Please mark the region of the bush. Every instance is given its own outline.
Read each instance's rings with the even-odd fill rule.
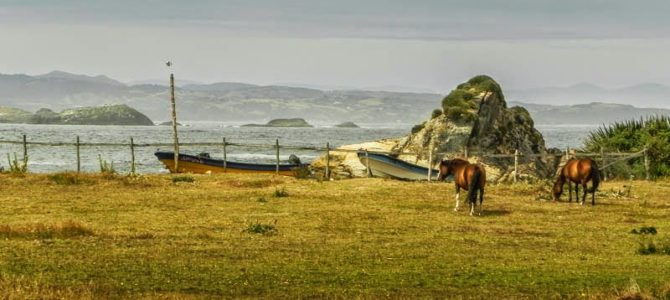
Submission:
[[[182,175],[178,176],[173,176],[171,179],[173,183],[184,182],[191,183],[195,181],[195,180],[192,176],[186,175]]]
[[[277,233],[276,223],[277,221],[275,220],[274,224],[264,224],[256,222],[256,223],[249,224],[247,228],[242,231],[249,233],[259,234],[266,235],[272,235],[276,233]]]
[[[611,125],[602,127],[590,133],[585,142],[585,150],[588,152],[612,151],[631,152],[638,152],[648,148],[648,156],[652,163],[650,163],[650,175],[654,177],[670,176],[670,117],[666,116],[658,116],[637,120],[631,120],[623,122],[617,122]],[[631,174],[625,174],[615,173],[614,175],[620,177],[626,177],[633,175],[638,178],[644,178],[645,174],[644,159],[635,159],[625,162],[621,169],[626,169],[630,170]]]
[[[109,163],[105,160],[103,160],[100,154],[98,156],[100,168],[100,172],[104,174],[116,174],[116,170],[114,168],[113,162]]]
[[[56,173],[48,176],[47,178],[53,182],[60,185],[75,185],[83,183],[87,183],[91,182],[89,180],[85,180],[79,177],[78,174],[69,172],[63,172],[61,173]]]
[[[27,173],[28,161],[28,157],[24,156],[22,160],[17,160],[17,156],[15,152],[13,160],[11,158],[9,154],[7,154],[7,157],[9,165],[9,172],[13,174],[23,174]]]
[[[425,122],[420,124],[419,124],[412,127],[411,132],[413,134],[415,134],[422,130],[425,126]]]
[[[273,194],[274,197],[277,198],[288,197],[289,195],[287,191],[286,191],[284,187],[283,187],[280,189],[276,188]]]
[[[431,119],[434,119],[442,115],[443,113],[444,112],[440,109],[434,109],[431,114]]]

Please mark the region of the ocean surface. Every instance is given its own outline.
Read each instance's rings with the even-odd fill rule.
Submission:
[[[225,136],[227,143],[261,145],[268,145],[264,147],[227,146],[227,160],[234,161],[259,162],[274,163],[276,153],[273,146],[278,138],[280,145],[324,148],[327,142],[334,148],[338,146],[403,136],[409,133],[411,125],[385,124],[358,124],[363,128],[338,128],[322,126],[311,128],[283,128],[241,127],[237,124],[205,122],[182,122],[185,126],[179,127],[179,143],[221,143]],[[80,150],[82,171],[96,172],[100,170],[99,157],[106,161],[111,162],[116,170],[121,173],[129,171],[131,158],[129,143],[132,136],[135,144],[172,143],[172,126],[99,126],[0,124],[0,141],[22,141],[22,135],[27,135],[28,142],[75,143],[77,135],[82,143],[119,143],[127,146],[82,146]],[[73,145],[59,146],[28,145],[29,172],[43,173],[76,170],[76,149]],[[596,129],[599,125],[537,125],[536,128],[543,134],[547,147],[556,147],[562,149],[568,147],[579,148],[590,130]],[[171,150],[170,146],[164,147],[136,147],[135,152],[137,173],[162,173],[167,171],[154,155],[155,150]],[[23,145],[0,143],[0,167],[8,168],[7,155],[23,157]],[[317,151],[306,150],[280,149],[280,159],[286,160],[290,154],[297,154],[303,162],[308,162],[323,154]],[[196,147],[181,146],[181,152],[196,154],[207,151],[213,157],[218,158],[223,156],[222,146]]]

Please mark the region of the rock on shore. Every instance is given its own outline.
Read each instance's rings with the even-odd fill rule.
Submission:
[[[409,135],[395,140],[386,140],[383,147],[394,156],[411,163],[427,166],[430,160],[435,164],[443,159],[463,158],[467,150],[469,161],[482,163],[487,168],[487,178],[493,181],[504,181],[513,179],[514,158],[493,158],[481,154],[500,154],[513,155],[516,149],[522,153],[547,155],[547,151],[544,140],[540,132],[535,129],[533,120],[525,109],[520,107],[508,108],[501,89],[497,82],[485,75],[480,75],[469,80],[450,92],[442,101],[442,109],[434,111],[430,119],[414,127]],[[542,178],[552,176],[556,165],[555,160],[544,157],[529,157],[521,156],[519,173],[525,176]],[[363,164],[350,158],[334,162],[331,157],[331,169],[354,170]],[[377,145],[366,143],[357,145],[349,145],[341,148],[363,148],[367,145]],[[323,167],[322,159],[318,159],[313,166],[317,170]],[[360,172],[351,172],[351,177],[361,176]],[[432,159],[428,156],[433,153]]]

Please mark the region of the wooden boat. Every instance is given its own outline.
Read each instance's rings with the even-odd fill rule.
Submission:
[[[428,180],[428,168],[416,165],[384,154],[369,152],[367,154],[363,151],[359,151],[358,154],[359,159],[363,165],[368,166],[373,176],[382,177],[386,177],[409,180]],[[435,169],[432,169],[431,174],[431,179],[436,181],[439,171]]]
[[[257,173],[276,174],[276,164],[260,164],[226,161],[225,166],[223,160],[210,158],[208,154],[204,153],[197,155],[192,155],[179,153],[179,172],[192,173]],[[303,164],[298,161],[288,163],[279,163],[279,174],[287,176],[295,176],[295,170],[306,167],[310,164]],[[174,152],[164,151],[156,151],[155,155],[166,167],[170,172],[174,173]]]

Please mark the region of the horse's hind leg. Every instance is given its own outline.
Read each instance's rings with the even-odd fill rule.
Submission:
[[[455,202],[455,206],[454,211],[458,211],[459,207],[460,190],[460,188],[457,184],[456,186],[456,191]]]
[[[479,214],[481,217],[483,210],[483,205],[484,189],[482,188],[480,189],[479,198],[479,208],[480,206]]]

